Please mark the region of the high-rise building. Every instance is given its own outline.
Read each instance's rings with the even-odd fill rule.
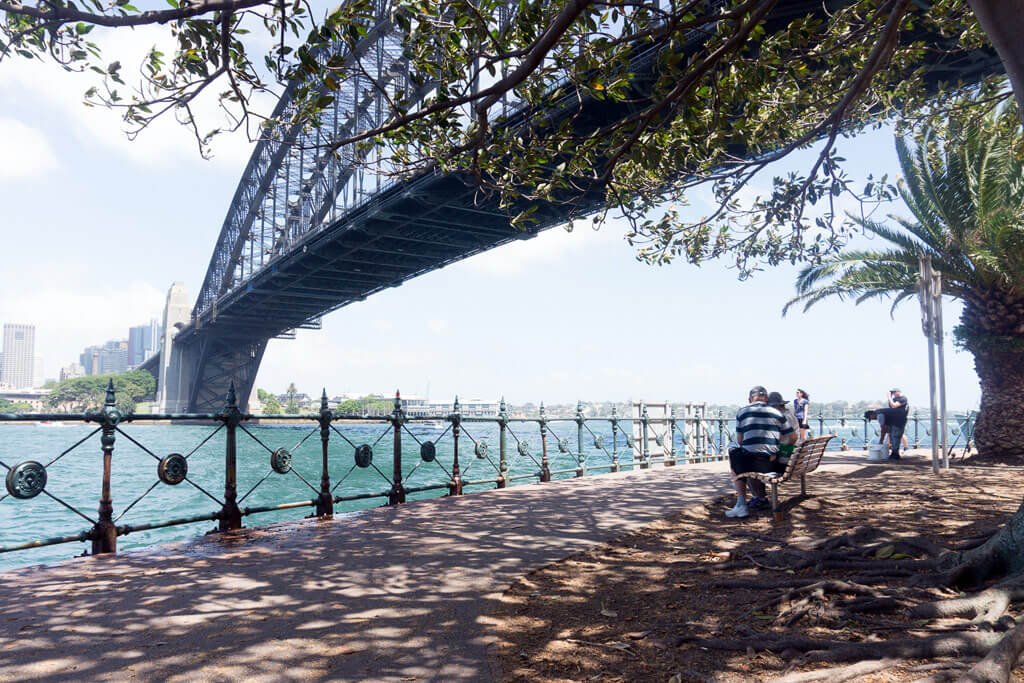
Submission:
[[[105,342],[102,346],[89,346],[80,355],[80,363],[83,368],[85,375],[100,375],[126,372],[129,368],[129,345],[127,340],[113,340]]]
[[[128,342],[125,340],[113,340],[105,343],[98,353],[98,374],[109,374],[126,372],[128,369]]]
[[[85,375],[89,376],[99,374],[99,358],[100,346],[90,346],[85,348],[80,357],[80,364],[83,368]]]
[[[3,325],[3,347],[2,368],[0,378],[4,383],[15,389],[31,388],[33,383],[35,349],[34,345],[35,337],[35,329],[34,325],[8,323]]]
[[[44,375],[44,365],[42,356],[36,354],[33,359],[33,369],[32,388],[41,388],[45,382]]]
[[[85,376],[85,371],[81,364],[77,363],[73,363],[60,369],[59,381]]]
[[[128,364],[130,368],[137,367],[157,351],[160,339],[160,326],[156,319],[152,319],[148,324],[136,326],[129,329],[128,348]]]

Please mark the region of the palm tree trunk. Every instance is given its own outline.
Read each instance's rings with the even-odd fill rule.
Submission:
[[[978,458],[984,460],[1013,460],[1024,461],[1024,383],[1024,351],[973,349],[975,358],[975,365],[981,387],[981,404],[975,432],[975,441],[978,451]]]

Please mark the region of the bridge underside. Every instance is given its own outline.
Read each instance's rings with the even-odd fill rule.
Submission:
[[[190,322],[173,338],[180,388],[176,405],[189,412],[221,411],[229,384],[234,381],[240,406],[245,406],[268,340],[296,329],[319,326],[320,316],[417,276],[514,240],[532,237],[539,231],[601,208],[605,200],[603,187],[593,187],[588,194],[563,204],[530,204],[501,208],[496,197],[481,193],[475,179],[463,174],[428,173],[367,196],[352,169],[339,169],[323,160],[303,161],[302,149],[273,151],[270,141],[264,141],[251,160],[231,207]],[[657,75],[657,51],[652,49],[636,57],[635,101],[593,100],[544,113],[544,120],[554,123],[569,115],[581,136],[632,114]],[[953,58],[939,50],[929,55],[923,78],[932,89],[942,82],[972,82],[1001,68],[995,52],[983,49]],[[845,0],[788,0],[773,10],[768,29],[809,12],[820,14],[845,4]],[[363,120],[373,98],[358,96],[351,101],[351,115],[343,126],[380,124]],[[270,233],[287,234],[287,244],[257,240],[251,226],[273,214]],[[511,227],[508,217],[530,206],[537,222],[526,233]],[[335,220],[327,221],[328,208],[333,217],[341,186],[350,187],[352,198]],[[395,60],[382,75],[398,80],[400,58],[382,48],[379,57]],[[528,112],[511,115],[504,125],[531,126]],[[327,182],[332,190],[320,193],[314,180]],[[241,266],[248,245],[249,271]],[[372,32],[366,40],[388,41]],[[736,156],[746,156],[751,150],[735,149]]]
[[[467,177],[430,174],[387,190],[358,213],[314,235],[218,301],[211,313],[196,320],[177,335],[174,344],[188,346],[190,373],[186,411],[203,413],[222,410],[229,383],[234,382],[241,407],[245,405],[268,340],[290,330],[306,327],[326,313],[430,271],[509,242],[534,237],[538,231],[566,221],[565,207],[552,205],[540,209],[533,215],[538,221],[528,232],[510,226],[508,210],[499,209],[496,197],[478,201],[478,190]],[[592,211],[602,202],[603,192],[595,191],[576,207]]]

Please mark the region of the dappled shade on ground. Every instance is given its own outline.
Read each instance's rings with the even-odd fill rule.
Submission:
[[[171,680],[479,680],[491,677],[485,648],[492,639],[488,614],[497,608],[499,593],[525,572],[661,518],[684,500],[697,501],[722,491],[727,484],[723,463],[589,477],[364,511],[356,516],[284,523],[109,557],[96,557],[0,574],[0,681],[29,679],[124,680],[129,678]]]
[[[570,680],[741,681],[789,676],[791,681],[817,680],[812,672],[868,660],[891,660],[847,672],[852,678],[822,672],[823,680],[907,681],[963,675],[1010,628],[1022,609],[1013,605],[984,624],[984,608],[973,626],[967,623],[974,613],[943,617],[924,613],[932,601],[959,597],[962,593],[944,586],[909,585],[928,574],[913,563],[943,549],[971,546],[1005,521],[1020,506],[1022,468],[961,466],[935,477],[920,459],[899,466],[871,465],[846,473],[820,472],[808,477],[810,498],[790,501],[783,523],[772,522],[770,511],[739,521],[723,516],[733,497],[721,496],[651,526],[527,575],[507,592],[495,617],[501,643],[496,651],[505,680],[555,681]],[[880,641],[907,640],[917,646],[928,637],[936,655],[888,653]],[[836,642],[852,644],[852,658],[838,655]],[[894,537],[914,539],[905,544],[889,542]]]

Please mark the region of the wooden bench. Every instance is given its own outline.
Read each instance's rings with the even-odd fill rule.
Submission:
[[[737,475],[737,478],[755,479],[771,485],[771,503],[773,516],[776,521],[782,521],[782,513],[779,507],[777,491],[779,484],[792,480],[799,476],[801,487],[801,495],[806,495],[806,487],[805,476],[818,468],[830,440],[836,437],[832,434],[812,438],[805,441],[798,447],[790,457],[786,470],[782,474],[760,473],[750,472]]]

